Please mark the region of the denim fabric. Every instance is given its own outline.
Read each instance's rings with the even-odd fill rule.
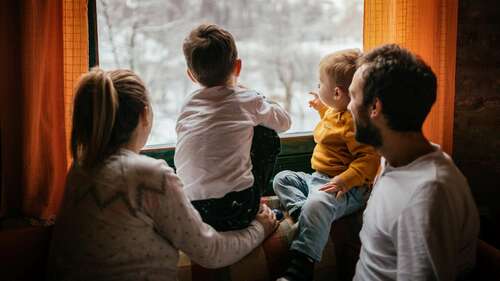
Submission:
[[[316,261],[320,261],[323,250],[327,243],[332,222],[344,216],[352,213],[363,207],[366,201],[367,187],[359,187],[353,188],[346,193],[341,198],[337,199],[335,194],[317,190],[332,179],[328,176],[318,172],[311,174],[307,174],[302,172],[282,171],[274,177],[273,187],[276,194],[279,198],[281,203],[288,212],[300,211],[300,215],[298,219],[298,233],[291,246],[291,250],[295,250],[307,255]]]
[[[246,228],[255,218],[260,206],[260,197],[264,193],[271,178],[277,157],[280,151],[280,140],[278,135],[274,130],[261,126],[255,126],[251,151],[252,171],[254,178],[254,184],[247,189],[236,192],[231,192],[219,199],[211,199],[192,201],[193,206],[198,210],[204,222],[210,225],[219,231],[226,231]]]

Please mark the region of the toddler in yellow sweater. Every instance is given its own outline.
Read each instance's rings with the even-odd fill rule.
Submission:
[[[291,246],[293,256],[290,265],[281,280],[312,280],[312,275],[314,262],[320,261],[323,250],[327,242],[332,222],[342,217],[358,210],[364,206],[367,192],[378,170],[380,158],[374,148],[357,142],[354,136],[354,124],[351,113],[347,109],[350,100],[348,89],[356,68],[356,62],[361,53],[356,50],[343,50],[326,56],[321,61],[319,67],[320,84],[318,93],[312,93],[315,98],[308,103],[311,107],[318,111],[321,120],[314,129],[314,139],[316,144],[310,164],[315,171],[312,175],[301,172],[283,171],[276,175],[273,184],[273,188],[281,203],[289,213],[298,223],[299,231]]]

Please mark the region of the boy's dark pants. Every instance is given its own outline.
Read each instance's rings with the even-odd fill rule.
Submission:
[[[193,206],[198,210],[204,222],[210,225],[219,231],[225,231],[242,229],[248,226],[254,219],[259,210],[261,196],[266,190],[272,175],[277,156],[280,151],[280,138],[274,130],[261,126],[255,126],[251,149],[252,173],[254,177],[254,185],[242,191],[228,193],[223,197],[219,199],[212,199],[192,201]]]

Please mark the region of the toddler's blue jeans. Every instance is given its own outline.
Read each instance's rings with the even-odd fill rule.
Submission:
[[[300,211],[300,215],[298,219],[298,233],[291,246],[291,250],[295,250],[307,255],[316,261],[320,261],[323,250],[327,243],[332,222],[344,216],[352,213],[363,207],[367,199],[367,187],[356,187],[351,189],[339,199],[336,198],[336,194],[332,194],[317,190],[332,179],[329,176],[318,172],[311,174],[301,172],[283,171],[275,176],[273,183],[273,188],[281,203],[288,212]]]

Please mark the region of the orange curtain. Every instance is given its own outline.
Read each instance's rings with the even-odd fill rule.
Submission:
[[[453,141],[453,129],[455,82],[456,47],[457,29],[457,20],[458,0],[364,0],[364,50],[367,51],[384,43],[396,43],[411,50],[422,57],[432,68],[438,79],[438,94],[436,102],[424,125],[424,134],[433,142],[440,144],[445,152],[451,154]]]
[[[67,145],[67,152],[68,165],[71,160],[70,149],[70,142],[72,118],[73,100],[75,84],[80,76],[88,71],[89,67],[89,59],[88,16],[88,0],[63,0],[63,29],[64,73],[64,88],[65,122]]]
[[[10,83],[9,92],[2,97],[2,103],[8,111],[2,117],[2,196],[2,215],[21,215],[50,221],[57,212],[62,198],[69,159],[68,145],[73,85],[76,78],[88,69],[87,8],[87,0],[26,0],[24,1],[6,1],[1,4],[2,15],[7,17],[6,21],[14,23],[2,29],[2,41],[6,35],[20,47],[16,50],[8,44],[2,44],[1,55],[13,63],[14,73],[1,79],[10,79],[1,83]],[[2,74],[9,71],[2,68]],[[13,131],[7,132],[4,127]],[[11,167],[10,162],[16,164]]]

